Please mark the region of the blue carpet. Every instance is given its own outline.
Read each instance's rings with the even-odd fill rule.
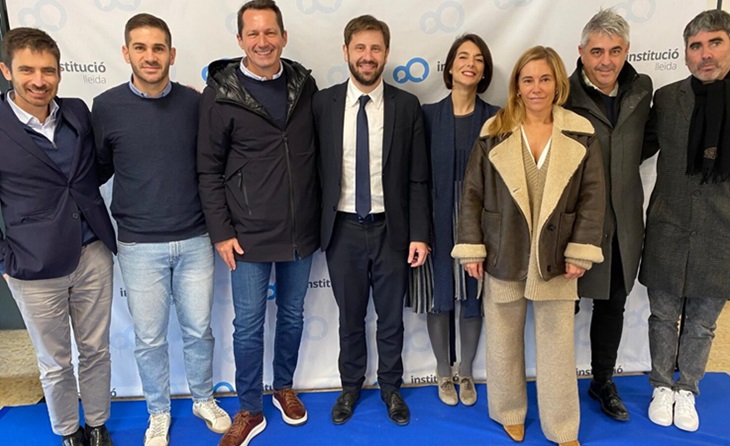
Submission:
[[[411,409],[411,423],[406,427],[398,427],[389,421],[377,390],[364,390],[353,417],[346,425],[334,426],[328,417],[337,392],[301,393],[301,398],[309,410],[309,420],[305,425],[295,428],[285,425],[269,396],[265,397],[264,410],[268,425],[265,431],[251,442],[251,446],[294,444],[326,446],[333,445],[361,446],[390,445],[470,445],[513,444],[502,431],[500,426],[488,418],[485,385],[477,385],[479,400],[474,407],[448,407],[439,402],[435,387],[405,388],[402,392]],[[730,376],[723,373],[709,373],[701,383],[701,396],[696,399],[701,421],[699,432],[688,433],[673,427],[659,427],[649,421],[646,413],[651,394],[647,376],[618,377],[616,382],[632,419],[627,423],[615,422],[602,415],[597,404],[587,396],[588,379],[579,380],[582,419],[579,439],[583,445],[634,445],[638,446],[667,445],[730,445],[730,402]],[[0,410],[0,445],[56,445],[61,443],[51,432],[44,403],[31,406],[7,408]],[[119,401],[112,404],[112,415],[107,425],[117,446],[140,445],[146,428],[147,418],[144,401]],[[175,399],[172,406],[173,421],[170,433],[170,445],[217,445],[220,436],[207,430],[203,422],[192,416],[190,399]],[[527,417],[525,445],[551,445],[542,434],[537,416],[535,385],[532,381],[528,386],[529,409]],[[232,397],[221,398],[221,406],[231,414],[237,409],[237,400]]]

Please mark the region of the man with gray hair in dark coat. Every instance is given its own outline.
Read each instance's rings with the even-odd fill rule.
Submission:
[[[644,230],[643,221],[643,206],[644,198],[639,169],[641,163],[644,128],[649,116],[653,82],[647,75],[638,73],[626,60],[629,48],[629,25],[625,19],[612,10],[606,9],[595,14],[583,28],[579,50],[580,57],[576,69],[570,78],[570,96],[565,106],[589,120],[595,129],[600,144],[606,181],[606,209],[601,250],[606,261],[595,265],[578,282],[579,296],[594,299],[590,333],[592,379],[588,394],[599,402],[602,409],[610,418],[621,421],[629,420],[629,414],[619,395],[612,378],[623,330],[625,304],[635,282],[639,264]]]
[[[654,388],[648,415],[653,422],[662,426],[674,425],[685,431],[696,431],[700,425],[694,397],[699,394],[699,382],[705,371],[718,318],[730,293],[730,282],[727,277],[730,254],[730,159],[730,84],[730,14],[720,10],[702,11],[684,29],[685,61],[692,76],[661,88],[656,93],[646,135],[646,149],[659,152],[656,183],[647,214],[647,226],[640,280],[648,289],[650,307],[649,336],[652,368],[649,381]],[[674,378],[675,364],[679,369],[679,378]]]

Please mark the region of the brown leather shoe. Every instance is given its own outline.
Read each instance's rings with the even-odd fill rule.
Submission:
[[[513,441],[518,442],[523,442],[525,435],[525,431],[524,424],[516,424],[512,425],[504,425],[503,428],[507,434]]]
[[[567,442],[559,443],[559,446],[580,446],[580,444],[578,440],[575,440]]]
[[[229,429],[219,442],[219,446],[247,446],[253,438],[264,430],[266,426],[266,420],[261,412],[254,415],[247,411],[240,411],[234,415],[233,423]]]
[[[285,389],[274,391],[272,399],[273,405],[281,412],[284,422],[293,426],[298,426],[306,423],[308,418],[306,408],[296,394],[291,388],[285,388]]]

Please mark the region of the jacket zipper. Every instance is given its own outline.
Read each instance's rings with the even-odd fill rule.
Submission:
[[[251,215],[252,215],[251,207],[249,202],[246,185],[244,180],[243,177],[242,170],[238,170],[238,182],[239,190],[241,190],[244,196],[244,201],[246,205],[249,217]]]
[[[292,219],[291,231],[294,253],[294,259],[296,260],[298,249],[296,237],[296,221],[295,206],[293,196],[294,191],[292,174],[291,170],[290,154],[288,142],[288,137],[286,132],[283,132],[282,136],[284,141],[285,153],[289,186],[289,196],[290,208]]]

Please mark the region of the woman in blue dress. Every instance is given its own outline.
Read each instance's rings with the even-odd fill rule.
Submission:
[[[440,102],[423,106],[427,139],[429,144],[432,168],[433,228],[432,252],[428,263],[413,272],[408,301],[416,313],[427,313],[427,324],[429,336],[437,362],[438,391],[440,400],[448,405],[456,405],[460,399],[464,405],[474,405],[477,399],[472,376],[472,365],[481,333],[482,315],[480,301],[477,297],[477,281],[466,275],[462,266],[450,256],[457,230],[460,198],[465,169],[472,146],[486,120],[496,113],[499,108],[483,101],[478,95],[486,90],[491,82],[493,65],[490,51],[484,40],[474,34],[466,34],[456,39],[448,53],[443,74],[445,86],[452,92]],[[459,323],[460,351],[458,376],[459,392],[457,396],[451,368],[453,354],[451,346],[456,344],[450,337],[456,303],[459,302]]]

